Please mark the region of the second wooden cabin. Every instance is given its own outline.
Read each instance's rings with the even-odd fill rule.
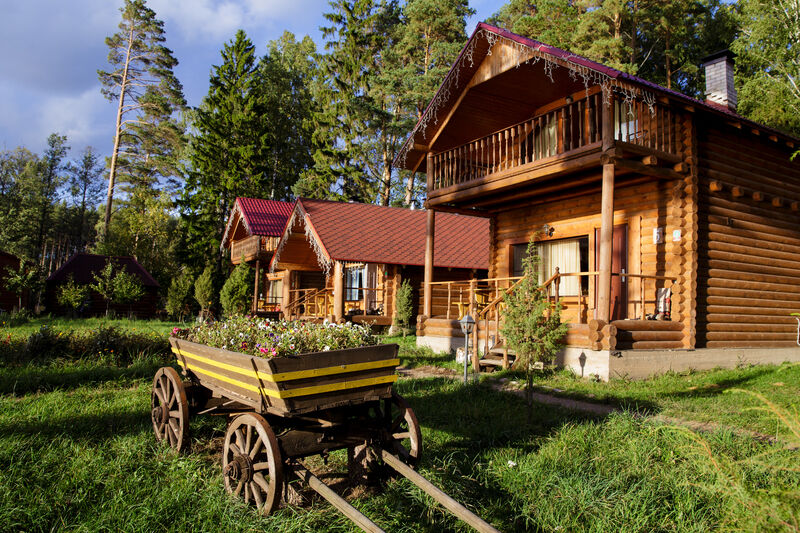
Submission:
[[[426,227],[428,214],[424,211],[357,203],[347,203],[300,198],[295,204],[271,261],[269,277],[271,284],[280,286],[282,312],[285,318],[340,321],[344,319],[381,325],[391,325],[394,316],[396,293],[403,280],[409,280],[412,286],[414,317],[423,311],[422,291],[426,250]],[[433,280],[468,280],[486,277],[489,260],[489,224],[486,219],[447,213],[437,217],[436,224],[438,238],[435,244],[433,270]],[[448,295],[442,291],[433,303],[436,309],[446,314],[449,302],[454,309],[461,301],[465,307],[470,298],[467,290]]]

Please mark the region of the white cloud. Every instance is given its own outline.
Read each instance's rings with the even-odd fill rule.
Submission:
[[[86,145],[91,145],[101,150],[110,147],[112,141],[115,106],[103,97],[99,84],[79,94],[67,96],[47,96],[37,110],[36,123],[39,137],[43,139],[53,131],[67,136],[68,144],[76,151],[81,151]]]

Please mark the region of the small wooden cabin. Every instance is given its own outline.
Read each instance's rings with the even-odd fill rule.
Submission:
[[[390,325],[394,316],[396,292],[402,281],[408,279],[412,284],[415,315],[422,310],[421,293],[426,244],[425,230],[428,214],[424,211],[357,203],[345,203],[301,198],[297,200],[272,260],[270,270],[280,283],[284,301],[289,303],[282,309],[286,318],[343,320]],[[489,222],[485,219],[447,213],[437,217],[436,226],[439,237],[435,245],[435,260],[432,271],[434,280],[469,280],[486,276],[489,256]],[[455,307],[459,301],[467,304],[468,292],[450,294],[450,303]],[[444,314],[448,303],[444,292],[433,305]]]
[[[86,285],[94,283],[94,276],[100,274],[108,261],[112,262],[117,270],[122,269],[137,278],[144,288],[144,294],[140,300],[131,304],[111,304],[109,309],[121,316],[131,314],[138,318],[154,318],[160,309],[159,300],[159,284],[143,266],[132,256],[107,256],[79,252],[71,256],[63,265],[47,278],[45,293],[45,305],[47,311],[57,314],[64,314],[67,310],[58,303],[58,288],[71,279],[77,284]],[[106,303],[102,296],[94,291],[90,291],[86,302],[79,312],[82,316],[95,316],[104,315],[106,311]]]
[[[293,204],[289,202],[254,198],[236,197],[221,244],[221,251],[229,250],[232,263],[237,266],[242,260],[255,269],[255,281],[252,311],[256,313],[274,313],[280,311],[282,295],[279,279],[266,273],[265,266],[269,264],[292,209]]]
[[[731,54],[723,52],[705,59],[707,101],[701,101],[550,46],[481,22],[396,158],[398,167],[424,174],[427,181],[428,237],[438,243],[437,220],[448,213],[485,217],[491,226],[489,279],[479,281],[479,290],[491,295],[489,304],[473,301],[471,309],[477,320],[475,364],[507,366],[510,357],[501,336],[502,295],[521,275],[520,266],[527,242],[534,236],[543,262],[540,278],[552,299],[561,301],[570,329],[561,362],[582,374],[643,376],[660,371],[731,366],[743,362],[799,360],[795,323],[789,313],[800,310],[800,162],[789,160],[800,140],[737,115]],[[418,342],[436,347],[447,346],[447,331],[456,332],[451,312],[448,317],[434,309],[434,254],[426,256],[424,312]],[[453,280],[451,291],[462,284]]]

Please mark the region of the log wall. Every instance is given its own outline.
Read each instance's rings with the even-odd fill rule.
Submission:
[[[800,199],[800,162],[790,162],[791,149],[782,141],[725,125],[709,126],[714,123],[699,116],[697,124],[699,235],[700,240],[697,327],[698,347],[794,347],[796,340],[796,322],[788,315],[792,312],[800,312],[800,217],[797,212]]]
[[[684,271],[681,259],[686,249],[696,248],[695,236],[684,230],[685,184],[678,180],[661,180],[647,177],[632,181],[619,178],[615,190],[614,225],[628,224],[627,273],[679,277]],[[547,241],[578,237],[589,237],[589,269],[593,269],[593,258],[595,254],[595,229],[600,227],[600,191],[595,188],[585,195],[558,200],[554,198],[511,204],[493,218],[491,236],[490,277],[509,276],[513,268],[512,245],[527,243],[532,234],[547,224],[556,230]],[[628,278],[628,318],[641,318],[640,278]],[[679,321],[689,314],[687,304],[689,296],[683,286],[676,283],[673,289],[673,321]],[[645,280],[645,307],[647,314],[654,311],[656,288],[665,286],[663,281]],[[582,322],[594,316],[594,297],[595,279],[590,277],[588,301],[589,308]],[[564,308],[564,319],[577,322],[577,306],[573,304]],[[664,243],[654,245],[653,230],[658,227],[663,228]],[[673,243],[672,236],[675,229],[682,230],[681,240]]]

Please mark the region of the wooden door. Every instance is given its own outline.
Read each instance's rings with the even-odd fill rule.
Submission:
[[[627,318],[628,296],[628,277],[612,275],[610,299],[610,320],[619,320]],[[627,224],[614,226],[613,233],[612,272],[622,274],[628,272],[627,263],[628,251],[627,247],[628,235]],[[594,271],[598,270],[599,263],[600,241],[600,231],[598,227],[595,231],[595,246]],[[596,315],[598,291],[596,287],[595,292],[595,317]]]

